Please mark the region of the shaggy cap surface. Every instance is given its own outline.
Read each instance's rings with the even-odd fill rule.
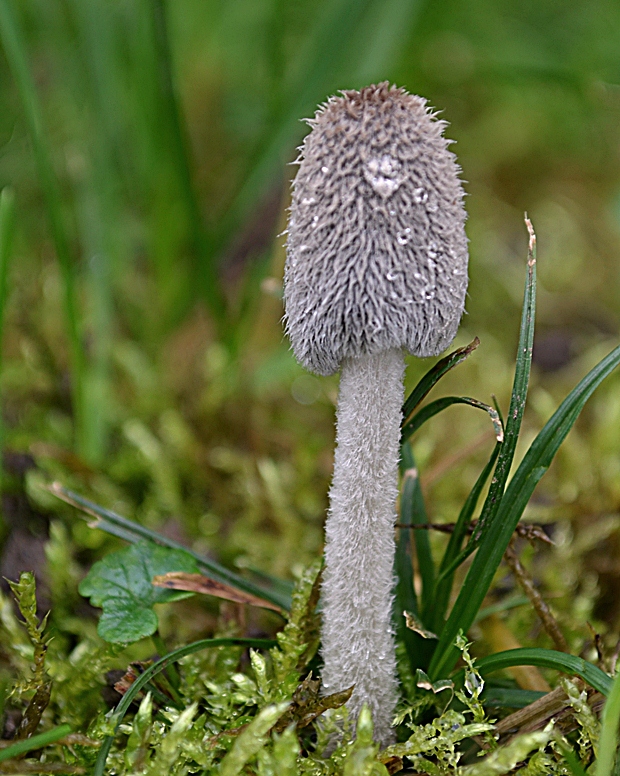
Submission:
[[[443,134],[446,123],[435,119],[424,100],[386,82],[331,98],[317,113],[301,149],[300,166],[293,184],[293,195],[288,230],[284,296],[286,326],[296,358],[308,369],[323,376],[337,372],[343,358],[371,354],[397,347],[421,357],[439,354],[454,339],[463,311],[467,285],[467,243],[460,170]]]

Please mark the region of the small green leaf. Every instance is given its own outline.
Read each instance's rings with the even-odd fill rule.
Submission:
[[[195,559],[200,572],[222,583],[231,585],[251,594],[264,598],[286,610],[290,609],[290,586],[286,581],[273,579],[263,573],[259,574],[270,585],[267,589],[259,586],[214,561],[187,548],[169,538],[157,533],[134,521],[126,518],[87,499],[55,482],[46,489],[55,496],[96,520],[88,522],[91,528],[97,528],[133,544],[145,539],[161,546],[183,551]]]
[[[175,571],[194,573],[198,571],[196,563],[190,555],[182,551],[165,548],[148,541],[142,541],[124,549],[110,554],[94,565],[79,587],[80,594],[90,598],[91,604],[104,610],[99,622],[98,633],[103,639],[112,643],[130,643],[151,635],[158,629],[158,619],[152,607],[156,604],[179,600],[190,597],[192,593],[159,588],[152,585],[153,577]]]
[[[236,638],[225,638],[203,639],[172,651],[145,670],[133,683],[125,693],[109,720],[110,724],[108,730],[114,731],[105,736],[102,742],[93,771],[93,776],[104,776],[106,761],[122,720],[136,697],[153,678],[170,665],[182,658],[205,649],[227,646],[245,646],[266,649],[274,647],[274,641],[270,639]]]

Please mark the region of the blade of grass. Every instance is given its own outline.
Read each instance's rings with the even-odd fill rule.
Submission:
[[[442,572],[443,577],[450,575],[477,546],[482,532],[488,525],[492,525],[501,503],[515,452],[524,411],[530,375],[534,332],[536,296],[536,237],[530,221],[526,216],[525,221],[529,235],[527,270],[514,378],[510,406],[505,428],[504,441],[502,445],[486,499],[483,505],[476,529],[466,547]],[[444,628],[431,665],[431,670],[436,669],[438,660],[449,650],[454,657],[456,653],[454,641],[459,630],[467,631],[471,624],[458,624],[458,614],[453,611]]]
[[[579,676],[592,687],[606,696],[610,696],[612,688],[612,680],[608,675],[595,665],[581,658],[560,651],[538,648],[517,648],[494,654],[477,660],[476,667],[482,675],[515,666],[532,666],[548,668],[570,675]],[[460,670],[454,677],[455,684],[461,684],[464,680],[464,670]]]
[[[420,608],[415,591],[411,551],[411,529],[401,527],[396,552],[395,569],[397,577],[396,596],[396,605],[394,611],[395,626],[400,639],[404,643],[410,667],[414,675],[418,668],[426,668],[432,655],[433,642],[425,639],[406,626],[405,611],[418,615]],[[424,524],[428,522],[419,476],[410,444],[402,444],[400,469],[403,478],[400,505],[400,521],[402,525]],[[418,530],[413,532],[419,571],[422,580],[421,603],[423,607],[425,598],[432,595],[435,575],[428,531]]]
[[[404,479],[401,521],[407,525],[428,523],[428,519],[421,487],[418,469],[417,469],[412,449],[408,443],[401,447],[401,467]],[[430,544],[429,532],[425,530],[415,530],[413,531],[419,570],[422,582],[421,599],[421,609],[424,610],[424,602],[429,600],[432,595],[435,573]],[[408,529],[404,529],[407,533],[411,533]]]
[[[409,417],[438,381],[448,372],[467,358],[480,345],[480,340],[476,337],[469,345],[458,349],[449,354],[436,363],[421,379],[414,388],[406,399],[403,406],[403,427],[407,422]]]
[[[398,604],[397,616],[401,617],[404,610],[418,614],[417,596],[415,592],[411,551],[411,541],[410,530],[405,527],[414,524],[414,493],[417,483],[417,472],[413,466],[407,466],[413,462],[409,445],[404,445],[401,454],[401,473],[403,478],[400,499],[400,507],[399,511],[401,527],[399,531],[395,562],[397,581],[397,587],[396,592]]]
[[[8,268],[11,256],[14,230],[14,217],[15,213],[14,196],[12,189],[5,187],[0,194],[0,375],[2,370],[3,354],[3,338],[7,292],[7,278]],[[4,448],[4,429],[2,416],[0,412],[0,491],[3,484],[3,472],[1,452]]]
[[[501,443],[497,443],[491,456],[469,494],[460,512],[442,559],[434,596],[432,630],[440,636],[444,624],[444,620],[449,602],[454,578],[454,571],[443,574],[449,569],[460,552],[463,541],[466,535],[479,499],[483,489],[496,463],[501,447]]]
[[[596,776],[611,776],[615,760],[618,755],[620,718],[620,671],[614,680],[602,713],[602,723],[596,769]]]
[[[529,599],[525,596],[519,596],[512,599],[507,599],[480,609],[476,617],[475,622],[479,622],[492,615],[499,613],[528,604],[529,604]]]
[[[9,66],[18,87],[32,144],[38,174],[45,201],[51,228],[52,236],[64,286],[64,303],[67,332],[70,347],[73,409],[75,418],[76,440],[79,445],[84,419],[83,393],[85,362],[80,336],[78,309],[75,286],[75,272],[63,217],[60,190],[51,161],[38,98],[28,63],[25,43],[15,14],[11,0],[0,0],[0,34]]]
[[[515,451],[524,411],[530,374],[534,332],[536,293],[536,237],[530,221],[525,217],[529,235],[527,270],[514,380],[508,417],[505,426],[505,433],[487,496],[483,505],[476,529],[466,547],[441,573],[440,580],[449,577],[455,570],[477,547],[482,532],[489,525],[493,525],[500,506]],[[477,611],[473,613],[472,620],[459,620],[463,615],[460,607],[466,606],[461,593],[440,636],[440,640],[429,669],[432,678],[439,678],[433,672],[444,669],[442,662],[448,653],[454,661],[458,653],[454,641],[459,630],[466,632],[471,625]],[[477,609],[483,603],[481,598],[477,603]],[[466,580],[470,578],[471,568]],[[493,570],[494,575],[497,566]]]
[[[165,0],[149,0],[153,27],[155,51],[158,67],[158,76],[163,112],[168,124],[174,159],[174,166],[180,178],[181,190],[189,220],[193,244],[198,264],[197,276],[203,296],[220,330],[222,336],[227,329],[223,324],[226,311],[224,298],[221,290],[219,277],[215,267],[213,246],[209,245],[199,204],[191,173],[189,145],[181,114],[173,70]]]
[[[560,737],[558,735],[556,742],[573,776],[587,776],[587,773],[581,764],[572,748]]]
[[[431,418],[447,408],[456,404],[464,404],[487,412],[493,424],[496,438],[501,443],[504,438],[504,431],[500,417],[496,409],[478,400],[468,397],[449,396],[438,399],[430,403],[424,407],[409,420],[402,428],[402,441],[406,441],[427,421]]]
[[[286,599],[290,601],[294,585],[291,581],[281,579],[271,574],[249,565],[243,565],[243,568],[260,580],[264,581],[274,591],[283,596],[283,599]]]
[[[506,422],[504,442],[501,449],[489,492],[475,530],[469,543],[471,547],[470,552],[476,547],[486,526],[493,522],[499,508],[515,453],[525,407],[531,369],[535,322],[536,292],[536,237],[531,223],[526,216],[525,222],[529,233],[527,272],[515,373],[508,416]]]
[[[16,757],[56,742],[68,735],[72,732],[71,726],[67,724],[63,724],[52,729],[29,738],[15,743],[0,751],[0,762]]]
[[[177,649],[169,653],[144,671],[128,689],[110,717],[110,721],[113,725],[116,733],[126,713],[139,692],[158,674],[166,668],[184,657],[207,648],[215,648],[225,646],[242,646],[257,649],[269,649],[277,644],[276,640],[266,639],[238,638],[214,638],[201,640]],[[106,760],[114,740],[114,735],[104,737],[93,772],[93,776],[104,776]]]
[[[395,604],[393,614],[394,626],[399,638],[404,644],[412,671],[418,651],[418,645],[419,637],[413,631],[406,627],[404,612],[411,612],[418,615],[418,603],[414,583],[410,529],[400,527],[398,537],[395,559],[395,571],[397,580],[395,594]],[[417,472],[414,477],[411,468],[406,468],[405,456],[408,464],[412,462],[404,448],[401,454],[401,470],[403,477],[400,498],[400,521],[402,525],[411,525],[413,520],[414,489],[416,484]]]
[[[58,498],[95,518],[97,522],[93,525],[133,544],[140,539],[147,539],[157,544],[186,552],[194,558],[201,569],[214,579],[270,601],[286,611],[290,610],[291,599],[278,590],[268,590],[257,585],[213,561],[174,541],[98,505],[63,487],[58,483],[54,483],[46,489]]]
[[[76,217],[83,254],[85,258],[83,279],[86,315],[83,325],[90,355],[84,388],[84,417],[88,424],[83,433],[83,456],[95,468],[102,466],[107,454],[112,412],[110,404],[113,392],[110,370],[110,358],[114,325],[113,269],[121,266],[121,247],[125,241],[125,231],[117,227],[122,218],[121,188],[119,184],[119,148],[122,144],[118,134],[125,114],[120,105],[122,88],[119,76],[113,11],[108,4],[85,3],[80,0],[69,0],[65,5],[69,24],[75,32],[77,46],[63,66],[76,98],[84,102],[84,115],[91,129],[88,146],[82,150],[86,157],[83,174],[73,177]]]
[[[510,688],[490,687],[485,687],[481,699],[486,706],[505,708],[513,708],[517,709],[524,708],[545,695],[546,693],[542,692]]]
[[[467,631],[475,619],[477,613],[489,589],[510,539],[537,484],[547,470],[561,444],[576,421],[583,407],[594,391],[609,374],[620,364],[620,345],[591,370],[569,394],[532,443],[505,492],[496,518],[485,533],[445,627],[433,660],[431,678],[438,678],[451,668],[458,657],[458,650],[452,645],[459,630]]]

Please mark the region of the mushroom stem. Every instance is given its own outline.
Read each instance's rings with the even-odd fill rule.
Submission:
[[[332,693],[356,685],[348,707],[355,718],[365,702],[372,711],[376,740],[387,746],[392,740],[390,728],[397,697],[397,681],[392,618],[395,543],[394,539],[401,416],[403,399],[404,358],[401,348],[392,348],[376,354],[344,359],[342,363],[337,416],[337,443],[329,511],[326,526],[325,569],[322,589],[323,603],[322,647],[324,666],[322,677],[325,692]]]

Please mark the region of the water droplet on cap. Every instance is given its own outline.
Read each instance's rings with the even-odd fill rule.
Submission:
[[[364,176],[376,192],[385,199],[392,195],[400,186],[404,180],[399,173],[402,164],[396,159],[387,154],[379,158],[373,158],[368,161],[364,170]]]
[[[397,241],[400,245],[404,245],[408,244],[409,240],[410,240],[411,228],[407,228],[397,234]]]
[[[428,193],[424,190],[425,189],[421,187],[414,189],[414,201],[418,204],[423,204],[427,202],[428,198]]]

